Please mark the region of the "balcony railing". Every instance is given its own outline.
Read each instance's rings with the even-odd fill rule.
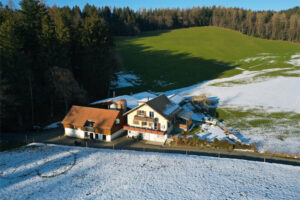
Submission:
[[[144,116],[135,115],[134,118],[134,120],[139,120],[149,122],[155,122],[155,119],[153,118],[148,117]]]
[[[146,132],[160,135],[164,135],[166,132],[167,131],[162,131],[156,130],[145,128],[136,127],[125,125],[127,126],[122,127],[126,130],[130,130],[142,132]]]

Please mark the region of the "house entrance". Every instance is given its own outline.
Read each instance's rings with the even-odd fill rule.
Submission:
[[[94,134],[92,133],[90,133],[90,139],[94,140],[92,139],[94,139]]]
[[[157,130],[157,122],[155,122],[154,125],[154,129]]]
[[[106,139],[106,135],[103,135],[102,138],[103,141],[107,140]]]

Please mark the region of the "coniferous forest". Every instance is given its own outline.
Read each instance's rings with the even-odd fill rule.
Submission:
[[[278,12],[272,11],[254,11],[235,8],[211,7],[196,7],[189,9],[143,9],[135,11],[129,8],[111,8],[107,7],[99,8],[87,4],[82,10],[78,7],[50,7],[37,0],[22,0],[18,9],[0,3],[0,129],[6,131],[19,131],[29,129],[36,125],[41,125],[62,117],[68,110],[72,104],[84,105],[94,100],[108,97],[110,93],[109,88],[115,72],[120,69],[121,61],[114,49],[113,36],[125,36],[136,35],[142,32],[149,31],[199,26],[215,26],[228,28],[239,31],[245,34],[266,39],[283,40],[295,42],[300,42],[300,7]]]

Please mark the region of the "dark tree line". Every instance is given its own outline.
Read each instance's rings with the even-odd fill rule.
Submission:
[[[296,7],[292,9],[279,12],[269,11],[257,12],[235,8],[211,7],[195,7],[191,9],[141,9],[135,12],[129,8],[114,8],[104,7],[100,8],[87,4],[82,10],[76,6],[72,8],[66,7],[59,8],[55,6],[47,7],[39,0],[21,0],[20,9],[14,9],[12,5],[3,6],[0,1],[0,129],[15,130],[20,130],[63,115],[72,104],[85,104],[95,99],[105,98],[109,95],[110,82],[119,66],[118,58],[115,52],[112,36],[135,35],[141,32],[177,28],[199,26],[216,26],[228,28],[250,35],[263,38],[285,40],[300,42],[300,8]]]
[[[107,97],[110,85],[110,81],[118,65],[118,61],[113,48],[113,43],[109,26],[96,10],[85,8],[82,12],[78,7],[70,8],[47,7],[38,0],[24,0],[20,2],[21,9],[16,10],[9,7],[0,5],[0,103],[0,127],[4,130],[22,130],[27,127],[31,127],[64,114],[69,108],[71,104],[85,104],[92,100]]]
[[[279,12],[271,11],[262,11],[256,12],[249,10],[235,8],[213,7],[195,7],[191,9],[142,9],[135,12],[128,8],[113,8],[113,11],[107,7],[97,9],[100,15],[110,24],[113,35],[134,35],[144,31],[149,31],[165,29],[169,29],[199,26],[215,26],[228,28],[239,31],[245,34],[257,37],[269,39],[294,41],[296,42],[300,42],[300,7],[296,7],[288,10]],[[88,5],[84,9],[91,8]],[[93,9],[97,10],[94,6]]]

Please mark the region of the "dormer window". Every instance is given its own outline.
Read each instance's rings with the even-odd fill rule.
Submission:
[[[87,120],[84,126],[91,127],[93,127],[95,122],[90,120]]]
[[[118,117],[115,121],[116,124],[119,124],[120,123],[120,119]]]

